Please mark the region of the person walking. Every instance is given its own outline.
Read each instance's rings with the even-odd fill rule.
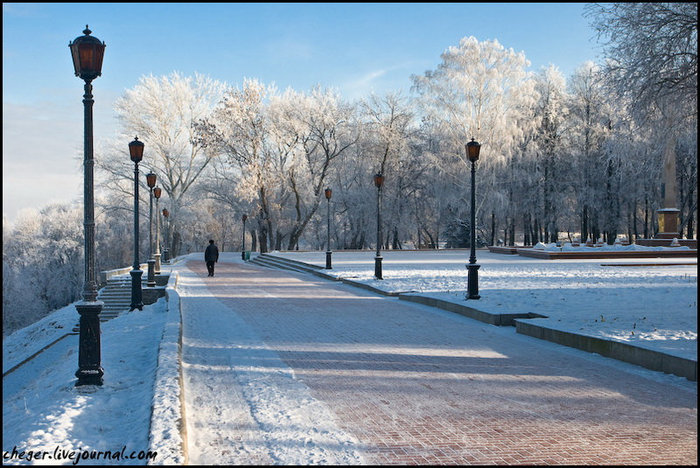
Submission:
[[[214,240],[210,239],[207,247],[205,251],[205,260],[208,272],[208,277],[214,277],[214,265],[218,260],[219,254],[218,247],[215,245]]]

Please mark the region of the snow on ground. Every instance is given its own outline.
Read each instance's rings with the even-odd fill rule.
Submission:
[[[666,251],[691,250],[686,246],[669,247],[659,246],[644,246],[636,244],[624,245],[620,244],[609,245],[601,242],[598,246],[588,246],[584,244],[575,245],[567,242],[557,245],[557,243],[544,243],[538,242],[533,249],[551,252],[623,252]]]
[[[312,396],[309,388],[294,376],[294,372],[257,334],[236,312],[214,297],[207,297],[209,292],[201,276],[183,267],[178,283],[182,312],[183,335],[182,362],[188,438],[189,462],[193,464],[357,464],[363,461],[355,448],[359,443],[335,424],[332,411]],[[231,254],[222,254],[219,261],[242,261],[230,258]]]
[[[42,455],[37,464],[144,464],[147,450],[158,452],[152,463],[182,463],[177,432],[179,417],[176,352],[179,328],[179,299],[174,295],[168,308],[165,299],[102,324],[102,364],[105,371],[105,384],[100,388],[74,386],[77,367],[78,335],[68,335],[17,368],[10,370],[45,346],[68,334],[77,323],[79,317],[74,305],[56,311],[44,319],[3,339],[3,427],[3,464],[26,464],[28,456]],[[631,264],[648,263],[684,263],[695,259],[543,260],[478,251],[481,300],[467,302],[470,306],[494,312],[527,310],[550,316],[543,320],[558,328],[623,340],[697,360],[697,266],[600,266],[604,263]],[[465,304],[467,251],[383,252],[384,281],[373,280],[374,252],[334,252],[332,273],[391,291],[419,291]],[[251,330],[233,317],[225,331],[261,353],[243,356],[237,367],[239,396],[247,400],[257,418],[265,423],[279,411],[301,423],[302,433],[325,419],[326,409],[315,405],[281,361],[274,367],[280,371],[266,380],[255,380],[256,361],[271,357]],[[325,252],[276,253],[324,267]],[[349,448],[344,434],[327,423],[325,436]],[[182,289],[189,299],[198,297],[192,282],[186,278]],[[210,305],[203,297],[192,311],[203,316]],[[241,261],[238,253],[222,253],[221,261]],[[94,455],[98,452],[111,451],[110,458],[75,459]],[[346,452],[340,462],[356,462],[356,453]],[[278,460],[298,460],[295,453],[280,455]],[[289,435],[271,433],[266,443]],[[315,447],[308,447],[321,457],[329,456]],[[282,406],[276,405],[276,397],[287,397]],[[273,398],[258,399],[262,391]],[[188,257],[201,260],[201,252]],[[151,410],[157,417],[152,427]]]
[[[167,309],[164,298],[154,304],[122,315],[102,324],[102,365],[106,372],[103,386],[97,390],[94,386],[75,387],[75,372],[78,367],[78,335],[69,335],[15,370],[8,371],[42,346],[71,331],[80,319],[74,305],[55,312],[45,319],[3,339],[3,372],[9,372],[3,378],[3,464],[23,464],[33,457],[37,464],[144,464],[149,445],[149,434],[155,372]],[[96,453],[110,451],[109,455]],[[88,459],[94,454],[99,458]]]
[[[489,313],[532,312],[549,317],[533,320],[550,328],[624,342],[697,361],[697,260],[693,258],[596,259],[550,260],[494,253],[484,250],[477,250],[480,300],[466,300],[468,250],[412,251],[382,251],[383,280],[374,279],[374,251],[332,252],[332,270],[323,270],[328,274],[366,284],[390,292],[417,292],[424,295],[459,303]],[[325,267],[325,252],[272,252],[276,255]],[[660,264],[665,266],[639,266],[648,263]],[[671,263],[693,263],[693,265],[671,265]],[[602,266],[605,264],[628,265],[624,266]]]

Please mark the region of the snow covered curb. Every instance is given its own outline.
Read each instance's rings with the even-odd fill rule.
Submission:
[[[644,367],[655,371],[659,371],[684,377],[692,381],[697,381],[697,361],[684,358],[611,339],[607,339],[551,328],[544,326],[541,322],[524,319],[514,320],[517,333],[529,336],[612,358]]]
[[[316,275],[366,289],[454,312],[493,325],[517,325],[517,332],[592,352],[592,348],[605,348],[603,355],[659,371],[667,372],[695,380],[697,372],[695,299],[697,291],[691,284],[696,282],[695,274],[676,269],[618,270],[590,260],[563,261],[559,264],[519,258],[512,260],[496,254],[482,254],[482,263],[486,262],[490,274],[489,293],[477,304],[465,303],[461,291],[464,265],[459,257],[449,252],[412,254],[390,251],[387,256],[394,255],[393,262],[387,264],[385,281],[378,282],[372,278],[371,261],[364,255],[350,253],[337,255],[335,269],[310,271]],[[303,264],[322,265],[323,255],[316,253],[275,253],[267,258],[282,266],[291,265],[303,271]],[[659,267],[673,264],[660,258],[653,264]],[[617,266],[638,265],[622,259]],[[549,339],[554,334],[558,339]]]
[[[175,288],[177,283],[178,275],[177,271],[171,271],[169,281],[166,287],[167,311],[167,316],[158,353],[158,363],[154,385],[153,402],[150,427],[150,437],[149,450],[157,452],[158,456],[151,464],[185,464],[184,447],[181,431],[184,426],[181,404],[180,369],[180,335],[181,331],[180,298]]]

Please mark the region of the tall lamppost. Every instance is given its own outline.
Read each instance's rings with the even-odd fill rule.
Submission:
[[[75,374],[77,378],[76,386],[91,385],[102,385],[104,372],[101,366],[100,324],[99,317],[104,302],[97,300],[98,291],[97,282],[95,278],[94,195],[93,175],[94,171],[93,144],[93,99],[91,82],[100,75],[106,45],[97,38],[90,36],[91,32],[87,25],[83,35],[69,43],[75,74],[85,82],[83,99],[84,109],[84,260],[85,280],[82,294],[83,300],[75,306],[80,316],[78,369]]]
[[[147,287],[153,287],[156,285],[155,278],[155,264],[153,244],[153,232],[152,228],[153,224],[153,189],[156,183],[156,174],[150,172],[146,175],[147,185],[149,188],[149,257],[147,262],[148,266],[147,281]]]
[[[475,163],[479,158],[480,144],[473,139],[465,145],[465,147],[468,158],[471,163],[471,242],[471,251],[468,268],[468,299],[479,299],[478,288],[478,270],[480,266],[476,264],[476,255],[475,251],[476,245],[475,214]]]
[[[246,261],[245,248],[245,227],[247,219],[247,215],[243,213],[242,218],[243,225],[242,234],[242,260]]]
[[[381,244],[381,193],[384,177],[380,172],[374,175],[374,181],[377,188],[377,238],[375,262],[375,275],[376,279],[382,280],[382,258],[380,254]]]
[[[161,272],[161,264],[160,241],[160,230],[159,201],[162,191],[161,187],[155,187],[153,190],[153,195],[156,200],[156,211],[155,209],[156,217],[156,226],[155,247],[155,251],[154,256],[155,262],[154,273],[158,276]]]
[[[129,149],[131,160],[135,163],[134,178],[134,261],[133,268],[130,272],[132,280],[130,312],[137,308],[143,310],[142,293],[142,286],[141,282],[142,272],[140,265],[138,252],[139,248],[139,206],[138,163],[142,160],[144,147],[144,143],[139,141],[135,136],[135,140],[129,143]]]
[[[327,243],[326,260],[326,264],[325,269],[332,269],[332,252],[330,248],[330,201],[332,194],[332,190],[329,188],[325,188],[325,196],[327,200]]]
[[[165,238],[163,256],[164,262],[169,263],[170,260],[169,255],[169,232],[170,232],[168,220],[169,212],[165,207],[162,212],[164,218],[165,228]]]

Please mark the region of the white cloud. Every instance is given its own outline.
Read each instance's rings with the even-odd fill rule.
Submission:
[[[419,62],[411,61],[369,71],[360,76],[346,82],[341,86],[341,90],[344,96],[353,99],[365,97],[373,93],[380,94],[386,91],[408,91],[410,84],[410,74],[416,73],[415,69]]]

